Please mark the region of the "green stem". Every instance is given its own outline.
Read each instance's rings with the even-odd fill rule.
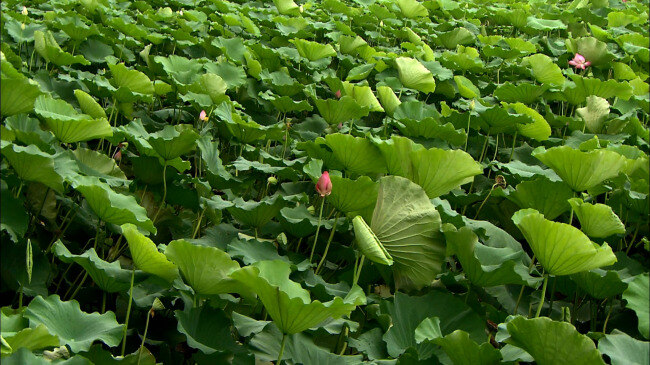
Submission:
[[[551,318],[552,314],[552,310],[554,301],[554,297],[556,285],[556,277],[554,277],[552,286],[551,290],[549,307],[548,317]]]
[[[132,269],[131,281],[130,284],[129,299],[125,321],[125,323],[123,333],[123,339],[121,351],[121,356],[124,356],[126,348],[126,342],[127,336],[128,326],[130,315],[132,305],[133,293],[133,289],[135,270],[135,265]]]
[[[319,232],[321,225],[322,215],[324,204],[325,199],[323,196],[320,209],[318,222],[317,229],[315,235],[314,241],[310,255],[310,263],[312,262],[313,258],[319,233]]]
[[[165,201],[167,193],[166,174],[167,163],[165,161],[165,164],[163,170],[163,195],[161,203],[152,221],[155,224],[157,218],[160,212],[165,204]]]
[[[205,212],[205,209],[203,209],[198,219],[198,221],[195,229],[193,233],[192,238],[193,239],[195,238],[199,230],[203,216]]]
[[[107,292],[105,291],[103,291],[102,294],[102,301],[101,312],[102,314],[105,313],[106,303],[107,296]]]
[[[286,334],[283,334],[283,336],[279,353],[278,358],[276,362],[276,365],[280,365],[281,363],[284,350],[286,342],[287,336]]]
[[[464,151],[467,151],[468,142],[469,138],[470,125],[471,119],[471,111],[469,111],[468,114],[467,126],[466,135],[466,142],[464,147]]]
[[[360,260],[359,265],[355,274],[354,275],[353,282],[352,286],[356,285],[360,276],[363,265],[365,259],[365,255],[362,255]]]
[[[88,276],[88,272],[86,270],[82,279],[68,300],[73,300],[76,296],[79,291],[83,285]]]
[[[340,214],[337,211],[334,224],[329,236],[323,256],[320,261],[315,271],[315,273],[317,276],[319,272],[326,259],[327,254],[335,232]]]
[[[20,287],[18,303],[18,307],[19,309],[22,308],[23,300],[23,286],[21,285]]]
[[[491,195],[492,192],[497,185],[496,184],[492,186],[492,187],[488,194],[479,207],[475,215],[474,220],[476,220],[482,208]]]
[[[514,315],[516,315],[520,302],[522,298],[525,286],[526,285],[522,285],[521,288],[516,304],[514,311]],[[529,275],[534,266],[536,257],[534,255],[529,266],[528,271]]]
[[[613,300],[610,302],[610,306],[608,312],[608,313],[604,321],[602,333],[606,334],[607,325],[614,305]]]
[[[549,274],[545,274],[544,279],[541,296],[539,305],[538,306],[535,316],[535,318],[539,317],[540,314],[543,306],[545,297]]]
[[[489,131],[488,134],[487,133],[486,138],[483,146],[482,149],[480,157],[478,161],[480,163],[482,163],[483,159],[484,159],[487,148],[487,146],[489,139]]]
[[[139,365],[141,360],[142,350],[144,347],[147,334],[148,330],[149,323],[152,311],[151,309],[148,314],[147,312],[147,317],[145,325],[145,328],[141,345],[138,352],[138,359],[137,364]]]

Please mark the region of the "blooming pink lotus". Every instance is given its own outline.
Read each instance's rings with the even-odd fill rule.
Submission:
[[[319,194],[323,197],[330,195],[332,188],[332,184],[329,175],[328,171],[324,171],[318,181],[316,185],[316,189]]]
[[[585,57],[577,53],[576,53],[573,59],[568,62],[571,65],[579,69],[585,70],[586,68],[587,67],[591,65],[591,61],[586,61]]]
[[[203,121],[206,121],[208,119],[205,110],[202,110],[199,116],[199,119]]]

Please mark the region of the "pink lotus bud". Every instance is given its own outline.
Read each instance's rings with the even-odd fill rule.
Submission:
[[[121,150],[119,150],[114,154],[113,158],[114,160],[119,161],[121,160],[122,154]]]
[[[585,57],[577,53],[576,53],[573,59],[568,62],[568,63],[576,68],[576,69],[580,69],[585,70],[586,68],[587,67],[591,65],[591,61],[586,61]]]
[[[335,95],[337,98],[341,98],[341,91],[339,90],[337,90],[335,94]]]
[[[337,127],[338,127],[339,130],[342,129],[343,125],[342,123],[338,123]]]
[[[330,195],[332,188],[332,184],[329,175],[328,171],[324,171],[318,181],[316,185],[316,189],[319,194],[323,197],[329,195]]]
[[[206,110],[202,110],[199,116],[199,119],[203,121],[206,121],[207,119],[207,115],[205,111]]]

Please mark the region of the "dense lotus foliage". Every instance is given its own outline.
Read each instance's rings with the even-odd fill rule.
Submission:
[[[513,0],[319,0],[315,1],[119,0],[10,0],[1,2],[1,317],[2,364],[519,364],[649,364],[649,67],[648,0],[517,1]]]

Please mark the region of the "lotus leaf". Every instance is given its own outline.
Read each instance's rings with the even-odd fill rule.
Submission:
[[[436,84],[432,74],[429,70],[416,59],[404,57],[400,57],[395,60],[400,80],[404,86],[410,88],[427,93],[430,93],[435,91]]]
[[[121,226],[123,235],[127,240],[134,264],[138,268],[143,271],[160,277],[170,282],[174,281],[178,276],[178,269],[176,265],[168,260],[163,253],[160,253],[151,239],[141,234],[133,224],[125,224]]]
[[[533,209],[521,209],[513,215],[512,220],[522,232],[539,261],[548,273],[552,275],[568,275],[613,264],[617,260],[610,247],[605,242],[601,247],[589,240],[589,238],[576,228],[567,224],[555,222],[545,219],[543,215]]]

